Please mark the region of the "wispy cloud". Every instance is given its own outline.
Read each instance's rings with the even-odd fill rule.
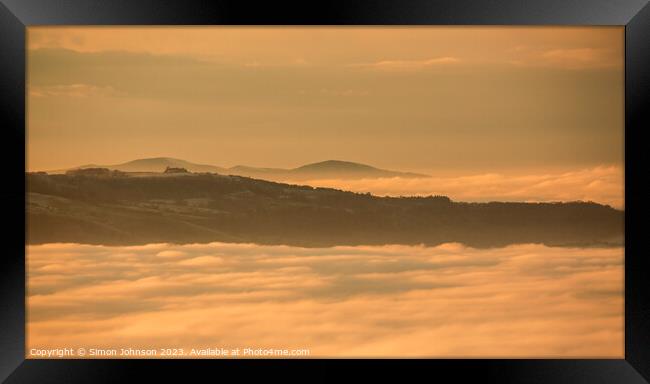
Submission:
[[[280,62],[265,62],[262,60],[252,60],[244,63],[243,66],[247,68],[268,68],[305,67],[311,65],[311,63],[303,58],[297,57],[299,58],[287,59]]]
[[[617,52],[611,49],[586,47],[547,49],[543,49],[521,46],[515,48],[516,57],[509,62],[515,65],[525,67],[537,67],[563,69],[572,70],[595,69],[603,69],[622,68],[623,62],[622,52]]]
[[[35,97],[70,97],[83,98],[103,96],[106,97],[123,95],[123,92],[119,92],[114,88],[110,86],[100,86],[89,84],[78,83],[78,84],[43,86],[29,86],[28,91],[30,96]]]
[[[568,68],[604,68],[621,66],[623,57],[615,58],[610,57],[608,50],[591,48],[575,48],[573,49],[556,49],[546,51],[541,55],[545,62],[551,65],[562,66]]]
[[[319,90],[299,90],[298,94],[302,95],[313,96],[321,95],[323,96],[346,97],[360,97],[367,96],[371,94],[368,90],[348,89],[338,89],[322,88]]]
[[[211,347],[310,348],[313,356],[623,356],[623,248],[550,248],[539,245],[517,245],[499,249],[480,250],[449,243],[437,247],[405,246],[309,248],[215,243],[186,245],[149,244],[144,246],[114,247],[56,244],[27,247],[28,279],[28,348],[74,347],[193,348]]]
[[[434,67],[446,66],[462,62],[459,58],[449,56],[440,57],[421,60],[385,60],[369,63],[350,64],[350,67],[362,68],[386,71],[414,71],[426,69]]]

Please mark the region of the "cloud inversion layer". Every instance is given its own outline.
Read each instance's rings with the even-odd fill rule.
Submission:
[[[493,173],[468,175],[455,177],[407,178],[389,178],[350,180],[337,179],[305,180],[295,183],[316,186],[329,187],[363,193],[369,192],[381,196],[445,195],[456,201],[520,201],[537,202],[560,201],[592,201],[609,205],[618,209],[624,209],[624,180],[622,167],[612,166],[597,167],[566,172],[520,175],[509,175]]]
[[[67,347],[197,348],[201,347],[310,348],[313,356],[583,356],[621,357],[623,352],[623,249],[550,248],[538,245],[519,245],[498,249],[478,250],[451,243],[435,247],[406,246],[310,248],[213,243],[181,246],[162,244],[128,247],[113,247],[55,244],[28,247],[28,348]]]

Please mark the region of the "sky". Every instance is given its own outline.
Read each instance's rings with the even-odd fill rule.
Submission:
[[[624,29],[618,27],[173,27],[28,27],[28,109],[27,158],[28,170],[54,170],[86,164],[115,164],[139,158],[166,156],[221,166],[246,165],[272,167],[294,167],[313,162],[334,159],[360,162],[388,169],[457,175],[496,172],[515,172],[521,175],[623,167],[624,104],[623,95],[623,57]]]

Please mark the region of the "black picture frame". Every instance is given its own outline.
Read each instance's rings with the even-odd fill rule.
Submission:
[[[650,257],[644,245],[643,219],[648,215],[648,195],[644,186],[644,161],[649,153],[642,135],[650,126],[648,108],[650,101],[650,7],[645,0],[482,0],[315,0],[296,2],[282,1],[166,0],[0,0],[0,124],[2,135],[0,155],[4,181],[1,190],[5,226],[1,233],[5,251],[0,257],[3,272],[0,281],[0,379],[10,383],[36,382],[49,383],[150,381],[152,374],[186,381],[191,374],[207,369],[211,381],[224,378],[224,372],[238,375],[234,379],[246,381],[252,375],[277,375],[285,379],[309,380],[313,378],[335,380],[343,376],[332,367],[355,368],[355,374],[398,379],[415,379],[413,370],[432,379],[443,377],[505,383],[650,383],[650,285],[647,281]],[[169,25],[179,25],[479,25],[625,25],[625,299],[625,358],[588,360],[576,359],[529,360],[525,359],[411,360],[170,360],[25,360],[25,143],[25,113],[26,27],[36,25]]]

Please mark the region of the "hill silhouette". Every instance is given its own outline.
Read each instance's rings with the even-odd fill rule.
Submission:
[[[27,173],[27,237],[29,243],[66,242],[97,244],[143,244],[155,242],[187,243],[220,241],[315,246],[374,244],[421,244],[434,245],[447,242],[457,242],[476,247],[492,247],[518,243],[541,243],[553,246],[609,246],[623,244],[623,212],[604,205],[588,202],[552,203],[455,203],[445,196],[415,197],[380,197],[325,188],[284,184],[238,176],[207,174],[135,176],[119,172],[105,174],[79,174],[51,175],[40,173]]]
[[[72,169],[99,168],[104,168],[126,172],[163,172],[167,167],[174,168],[184,168],[191,172],[200,172],[223,173],[227,170],[225,168],[209,165],[192,163],[185,160],[167,157],[158,157],[154,158],[150,158],[138,159],[119,164],[111,165],[86,164]]]
[[[341,179],[350,178],[354,179],[359,178],[371,178],[394,177],[412,178],[429,177],[426,175],[414,173],[393,171],[376,168],[368,165],[345,161],[335,160],[329,160],[321,162],[306,165],[293,169],[292,173],[299,178],[309,179],[322,178],[337,178]]]
[[[166,157],[158,157],[133,160],[122,164],[108,165],[89,164],[73,168],[73,169],[98,168],[104,168],[126,172],[163,172],[167,167],[176,168],[184,168],[191,172],[207,173],[216,173],[226,175],[236,175],[274,181],[298,181],[320,179],[352,179],[394,177],[413,178],[429,176],[421,174],[386,170],[363,164],[346,161],[332,160],[309,164],[291,169],[255,167],[240,165],[229,168],[203,164],[197,164],[184,160]],[[59,170],[52,173],[63,173],[68,170]]]

